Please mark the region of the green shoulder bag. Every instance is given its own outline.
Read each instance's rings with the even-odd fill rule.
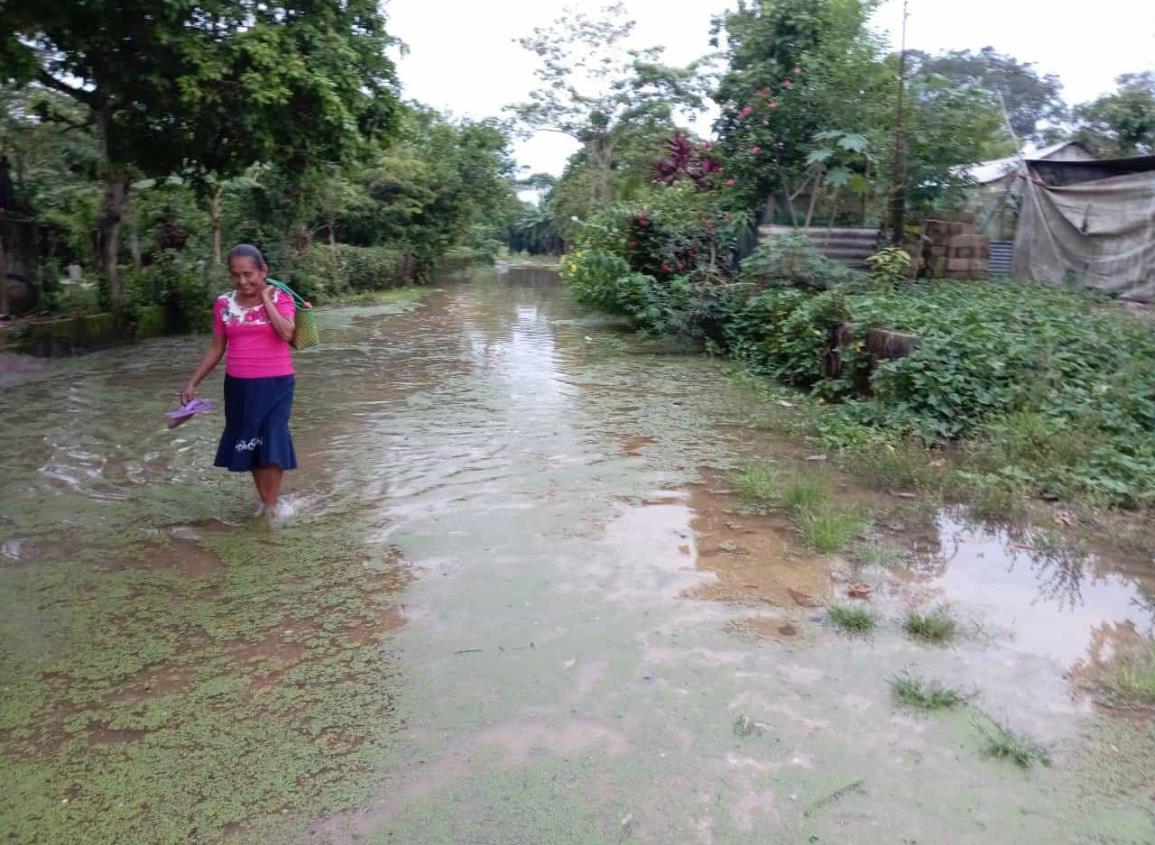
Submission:
[[[294,291],[287,284],[268,278],[268,283],[276,287],[293,298],[297,309],[295,317],[295,326],[291,344],[294,349],[301,350],[320,344],[320,335],[313,306]]]

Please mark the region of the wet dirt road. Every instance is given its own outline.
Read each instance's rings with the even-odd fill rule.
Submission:
[[[273,529],[252,522],[246,484],[210,469],[215,420],[167,432],[156,420],[196,359],[197,341],[180,339],[68,361],[0,393],[0,421],[11,445],[3,452],[1,734],[7,783],[0,800],[0,840],[17,842],[522,843],[829,843],[1154,842],[1155,741],[1149,720],[1096,707],[1078,677],[1125,638],[1150,634],[1155,616],[1150,561],[1108,561],[968,526],[956,515],[927,514],[930,549],[911,566],[852,569],[840,558],[811,554],[775,515],[750,512],[729,488],[728,473],[749,455],[778,448],[734,422],[742,396],[722,363],[643,348],[606,320],[569,305],[548,271],[521,271],[443,288],[412,311],[385,306],[327,313],[325,345],[299,356],[295,433],[305,469],[292,480],[300,517]],[[892,703],[888,680],[908,667],[976,692],[972,706],[944,714],[913,716]],[[1054,764],[1026,771],[983,755],[980,711],[1031,733],[1049,747]],[[870,639],[849,639],[830,629],[818,604],[843,594],[850,579],[871,582],[881,627]],[[947,649],[912,643],[897,622],[909,602],[950,600],[969,633]]]

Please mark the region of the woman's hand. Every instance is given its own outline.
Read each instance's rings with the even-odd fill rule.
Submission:
[[[269,307],[273,306],[273,299],[272,299],[275,287],[265,282],[259,290],[259,295],[263,304]]]
[[[196,387],[190,383],[180,392],[180,401],[182,405],[186,405],[194,399],[196,394]]]

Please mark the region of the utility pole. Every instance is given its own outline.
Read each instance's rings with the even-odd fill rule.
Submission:
[[[908,10],[908,0],[903,0],[902,26],[897,87],[897,96],[891,193],[889,199],[889,219],[890,239],[892,244],[901,245],[905,219],[905,204],[906,198],[905,187],[904,113],[906,58],[906,45]]]

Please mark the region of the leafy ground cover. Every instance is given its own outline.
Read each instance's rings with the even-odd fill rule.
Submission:
[[[562,271],[578,299],[630,316],[641,332],[686,337],[740,361],[749,371],[797,389],[816,400],[807,433],[885,486],[936,493],[973,502],[981,515],[1011,517],[1025,499],[1080,500],[1108,507],[1138,508],[1155,504],[1155,334],[1150,323],[1123,313],[1098,295],[1057,286],[1008,281],[966,282],[940,280],[899,283],[851,271],[816,254],[801,238],[773,239],[736,268],[718,260],[734,242],[718,218],[670,213],[613,208],[588,227],[577,249],[563,260]],[[909,355],[879,361],[867,344],[871,329],[883,329],[915,338]],[[943,446],[953,447],[955,473],[939,472]],[[713,243],[694,241],[686,232],[696,226],[715,235]],[[642,272],[658,264],[657,275]]]

